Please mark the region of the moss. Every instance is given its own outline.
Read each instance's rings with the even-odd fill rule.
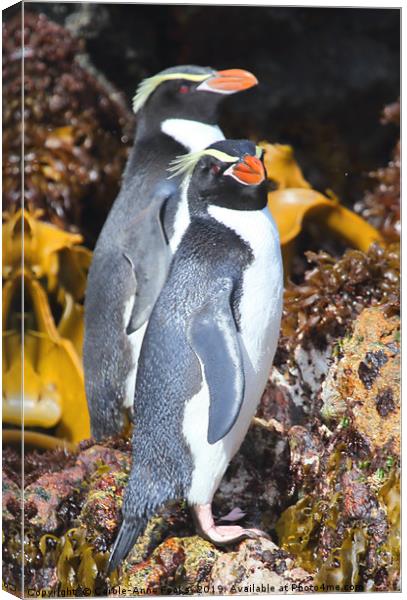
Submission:
[[[200,584],[204,584],[210,575],[211,569],[215,561],[222,553],[211,544],[198,536],[193,536],[183,539],[183,544],[185,555],[185,559],[182,570],[176,583],[180,583],[184,586]]]
[[[117,524],[120,519],[122,500],[123,493],[128,480],[128,473],[119,471],[106,473],[104,468],[99,467],[92,477],[89,486],[89,490],[79,516],[79,522],[87,533],[87,537],[94,547],[100,550],[106,551],[113,541],[114,537],[117,532]]]

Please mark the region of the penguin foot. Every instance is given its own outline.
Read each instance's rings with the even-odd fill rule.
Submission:
[[[198,532],[201,536],[210,541],[216,545],[225,545],[235,543],[247,538],[253,538],[264,537],[269,539],[269,536],[264,532],[258,529],[246,529],[236,525],[220,526],[215,525],[212,513],[211,504],[197,505],[192,508],[194,518]]]

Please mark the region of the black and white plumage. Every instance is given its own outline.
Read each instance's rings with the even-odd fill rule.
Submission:
[[[219,545],[261,532],[233,527],[217,527],[213,521],[211,509],[212,498],[229,463],[244,438],[265,386],[277,345],[282,309],[283,275],[278,232],[268,209],[264,167],[259,157],[262,151],[250,142],[226,140],[214,144],[208,149],[184,160],[177,168],[186,171],[181,202],[188,202],[191,221],[176,250],[166,282],[149,320],[140,355],[135,396],[135,429],[133,437],[133,464],[123,507],[123,522],[110,558],[110,570],[120,564],[155,511],[169,500],[184,497],[192,507],[200,533]]]
[[[172,253],[188,223],[188,215],[179,208],[179,177],[168,179],[166,170],[171,159],[187,151],[197,151],[224,137],[217,123],[217,111],[220,100],[228,94],[253,86],[257,81],[252,74],[241,70],[217,71],[192,65],[168,69],[142,82],[134,100],[134,107],[138,115],[138,121],[135,142],[126,167],[120,192],[110,212],[96,245],[88,279],[85,303],[84,367],[86,392],[91,421],[92,434],[96,439],[120,433],[124,422],[124,407],[132,407],[138,357],[144,333],[152,308],[165,281]]]

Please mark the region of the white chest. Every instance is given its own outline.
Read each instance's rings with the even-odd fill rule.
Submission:
[[[212,216],[234,231],[245,241],[249,244],[253,254],[253,262],[244,270],[242,285],[242,292],[239,307],[241,322],[241,345],[245,361],[245,368],[259,375],[265,368],[268,375],[269,363],[273,358],[281,319],[283,284],[283,271],[278,232],[271,215],[267,207],[260,211],[243,211],[233,210],[217,207],[210,207],[209,211]]]
[[[210,445],[207,441],[208,414],[210,401],[208,388],[205,382],[196,396],[189,401],[185,410],[183,431],[191,449],[195,466],[192,477],[192,482],[188,498],[191,504],[202,504],[210,502],[231,459],[240,446],[246,433],[265,387],[276,349],[281,321],[283,286],[283,273],[279,239],[277,229],[267,208],[262,211],[245,212],[216,207],[211,207],[209,211],[212,216],[232,229],[251,246],[254,257],[252,263],[247,267],[243,275],[242,294],[239,306],[241,321],[240,343],[244,361],[245,389],[245,398],[237,420],[230,432],[216,444]]]
[[[167,119],[161,123],[161,128],[162,132],[171,137],[186,147],[191,152],[202,150],[213,143],[225,139],[223,134],[218,125],[211,125],[191,120],[173,118],[175,119]]]

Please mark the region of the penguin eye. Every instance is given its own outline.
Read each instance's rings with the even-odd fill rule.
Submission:
[[[212,165],[211,165],[210,169],[213,174],[217,174],[219,173],[221,169],[219,165],[218,164],[214,164]]]
[[[180,92],[178,93],[184,94],[188,93],[190,91],[190,87],[187,85],[184,84],[180,86],[178,91]]]

